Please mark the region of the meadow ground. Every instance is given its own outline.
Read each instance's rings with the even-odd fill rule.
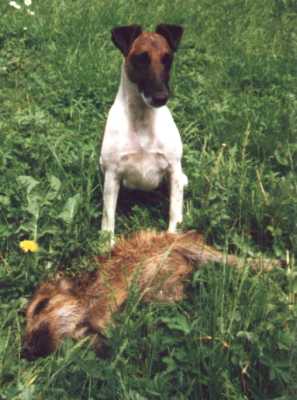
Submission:
[[[168,0],[156,1],[71,0],[33,1],[29,8],[20,0],[21,9],[14,8],[5,0],[0,1],[0,308],[0,400],[57,399],[235,399],[297,399],[297,358],[296,317],[297,270],[295,265],[297,234],[297,68],[297,6],[294,0]],[[33,363],[21,360],[19,354],[24,321],[21,311],[36,284],[61,268],[70,273],[94,268],[90,257],[102,249],[99,233],[102,205],[102,178],[98,166],[98,153],[106,116],[117,89],[121,56],[110,40],[110,29],[116,25],[139,23],[151,31],[160,22],[184,24],[185,34],[176,58],[172,79],[174,94],[169,103],[184,140],[184,168],[190,183],[186,192],[184,229],[199,229],[216,247],[244,255],[264,254],[288,259],[288,267],[268,274],[230,271],[226,266],[212,265],[194,274],[188,290],[188,299],[176,305],[141,305],[133,291],[122,314],[117,317],[118,325],[109,332],[111,351],[108,359],[97,359],[87,343],[65,343],[56,355]],[[126,192],[121,195],[117,221],[117,233],[127,233],[142,228],[165,229],[167,224],[168,197],[161,192],[144,196]],[[36,239],[41,250],[33,254],[21,252],[19,242],[24,239]]]

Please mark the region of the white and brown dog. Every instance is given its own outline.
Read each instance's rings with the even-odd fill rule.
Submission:
[[[182,26],[162,24],[157,26],[156,32],[142,32],[141,26],[136,25],[119,27],[112,29],[112,39],[114,43],[121,51],[125,58],[122,68],[120,86],[115,100],[109,112],[102,145],[100,162],[104,175],[102,230],[114,234],[116,206],[119,190],[121,184],[128,188],[149,191],[157,188],[165,177],[168,177],[170,186],[170,211],[169,232],[175,232],[178,224],[182,222],[183,204],[183,190],[188,178],[183,173],[181,164],[182,152],[182,144],[180,135],[172,116],[166,104],[169,97],[169,84],[170,70],[173,59],[173,55],[177,48],[183,33]]]

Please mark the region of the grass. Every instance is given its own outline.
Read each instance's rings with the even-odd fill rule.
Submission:
[[[28,15],[25,9],[16,10],[3,0],[0,5],[0,238],[0,399],[179,399],[297,399],[296,299],[297,277],[295,264],[297,233],[297,82],[296,67],[297,9],[294,1],[286,0],[245,1],[241,0],[129,1],[70,0],[34,1],[31,7],[35,15]],[[194,274],[188,290],[188,299],[176,305],[138,305],[137,293],[132,293],[123,313],[117,316],[118,326],[110,328],[111,355],[105,360],[97,359],[87,343],[66,343],[56,355],[30,364],[19,357],[24,321],[21,311],[37,283],[62,268],[70,272],[92,268],[90,257],[103,247],[99,237],[102,202],[102,178],[98,166],[100,143],[107,113],[117,89],[121,56],[110,40],[110,30],[113,26],[138,22],[152,31],[159,22],[179,23],[185,26],[185,36],[176,58],[172,79],[174,91],[170,106],[182,134],[184,145],[184,168],[190,183],[186,193],[184,229],[199,229],[217,247],[241,254],[255,255],[261,252],[273,257],[289,258],[289,268],[266,274],[238,273],[223,266],[211,266]],[[145,195],[123,192],[117,217],[117,233],[126,233],[142,228],[165,229],[167,224],[168,198],[161,192]],[[42,248],[37,254],[23,254],[18,247],[22,239],[36,239]]]

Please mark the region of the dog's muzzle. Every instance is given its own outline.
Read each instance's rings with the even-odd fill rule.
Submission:
[[[167,94],[162,94],[151,96],[146,95],[143,93],[141,93],[142,98],[145,103],[146,104],[151,107],[156,108],[158,108],[165,105],[167,102],[169,98],[169,95]]]
[[[154,96],[151,99],[151,103],[153,107],[159,107],[163,106],[167,103],[169,96],[166,94],[162,94]]]

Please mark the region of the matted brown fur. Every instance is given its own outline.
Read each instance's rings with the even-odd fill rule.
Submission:
[[[139,284],[140,295],[144,301],[152,301],[173,302],[182,299],[184,294],[184,284],[193,269],[211,262],[227,263],[232,266],[241,267],[242,261],[234,256],[228,256],[205,244],[202,236],[195,232],[190,232],[181,234],[159,233],[148,231],[142,231],[127,239],[120,239],[109,256],[98,257],[98,269],[97,273],[83,275],[76,279],[61,278],[43,283],[36,290],[27,308],[26,315],[26,332],[24,340],[22,355],[29,360],[44,356],[56,350],[63,338],[67,336],[77,339],[90,335],[98,348],[107,327],[111,322],[113,313],[124,303],[128,296],[130,286],[134,280]],[[249,261],[251,267],[269,270],[276,265],[276,261],[262,260]]]

